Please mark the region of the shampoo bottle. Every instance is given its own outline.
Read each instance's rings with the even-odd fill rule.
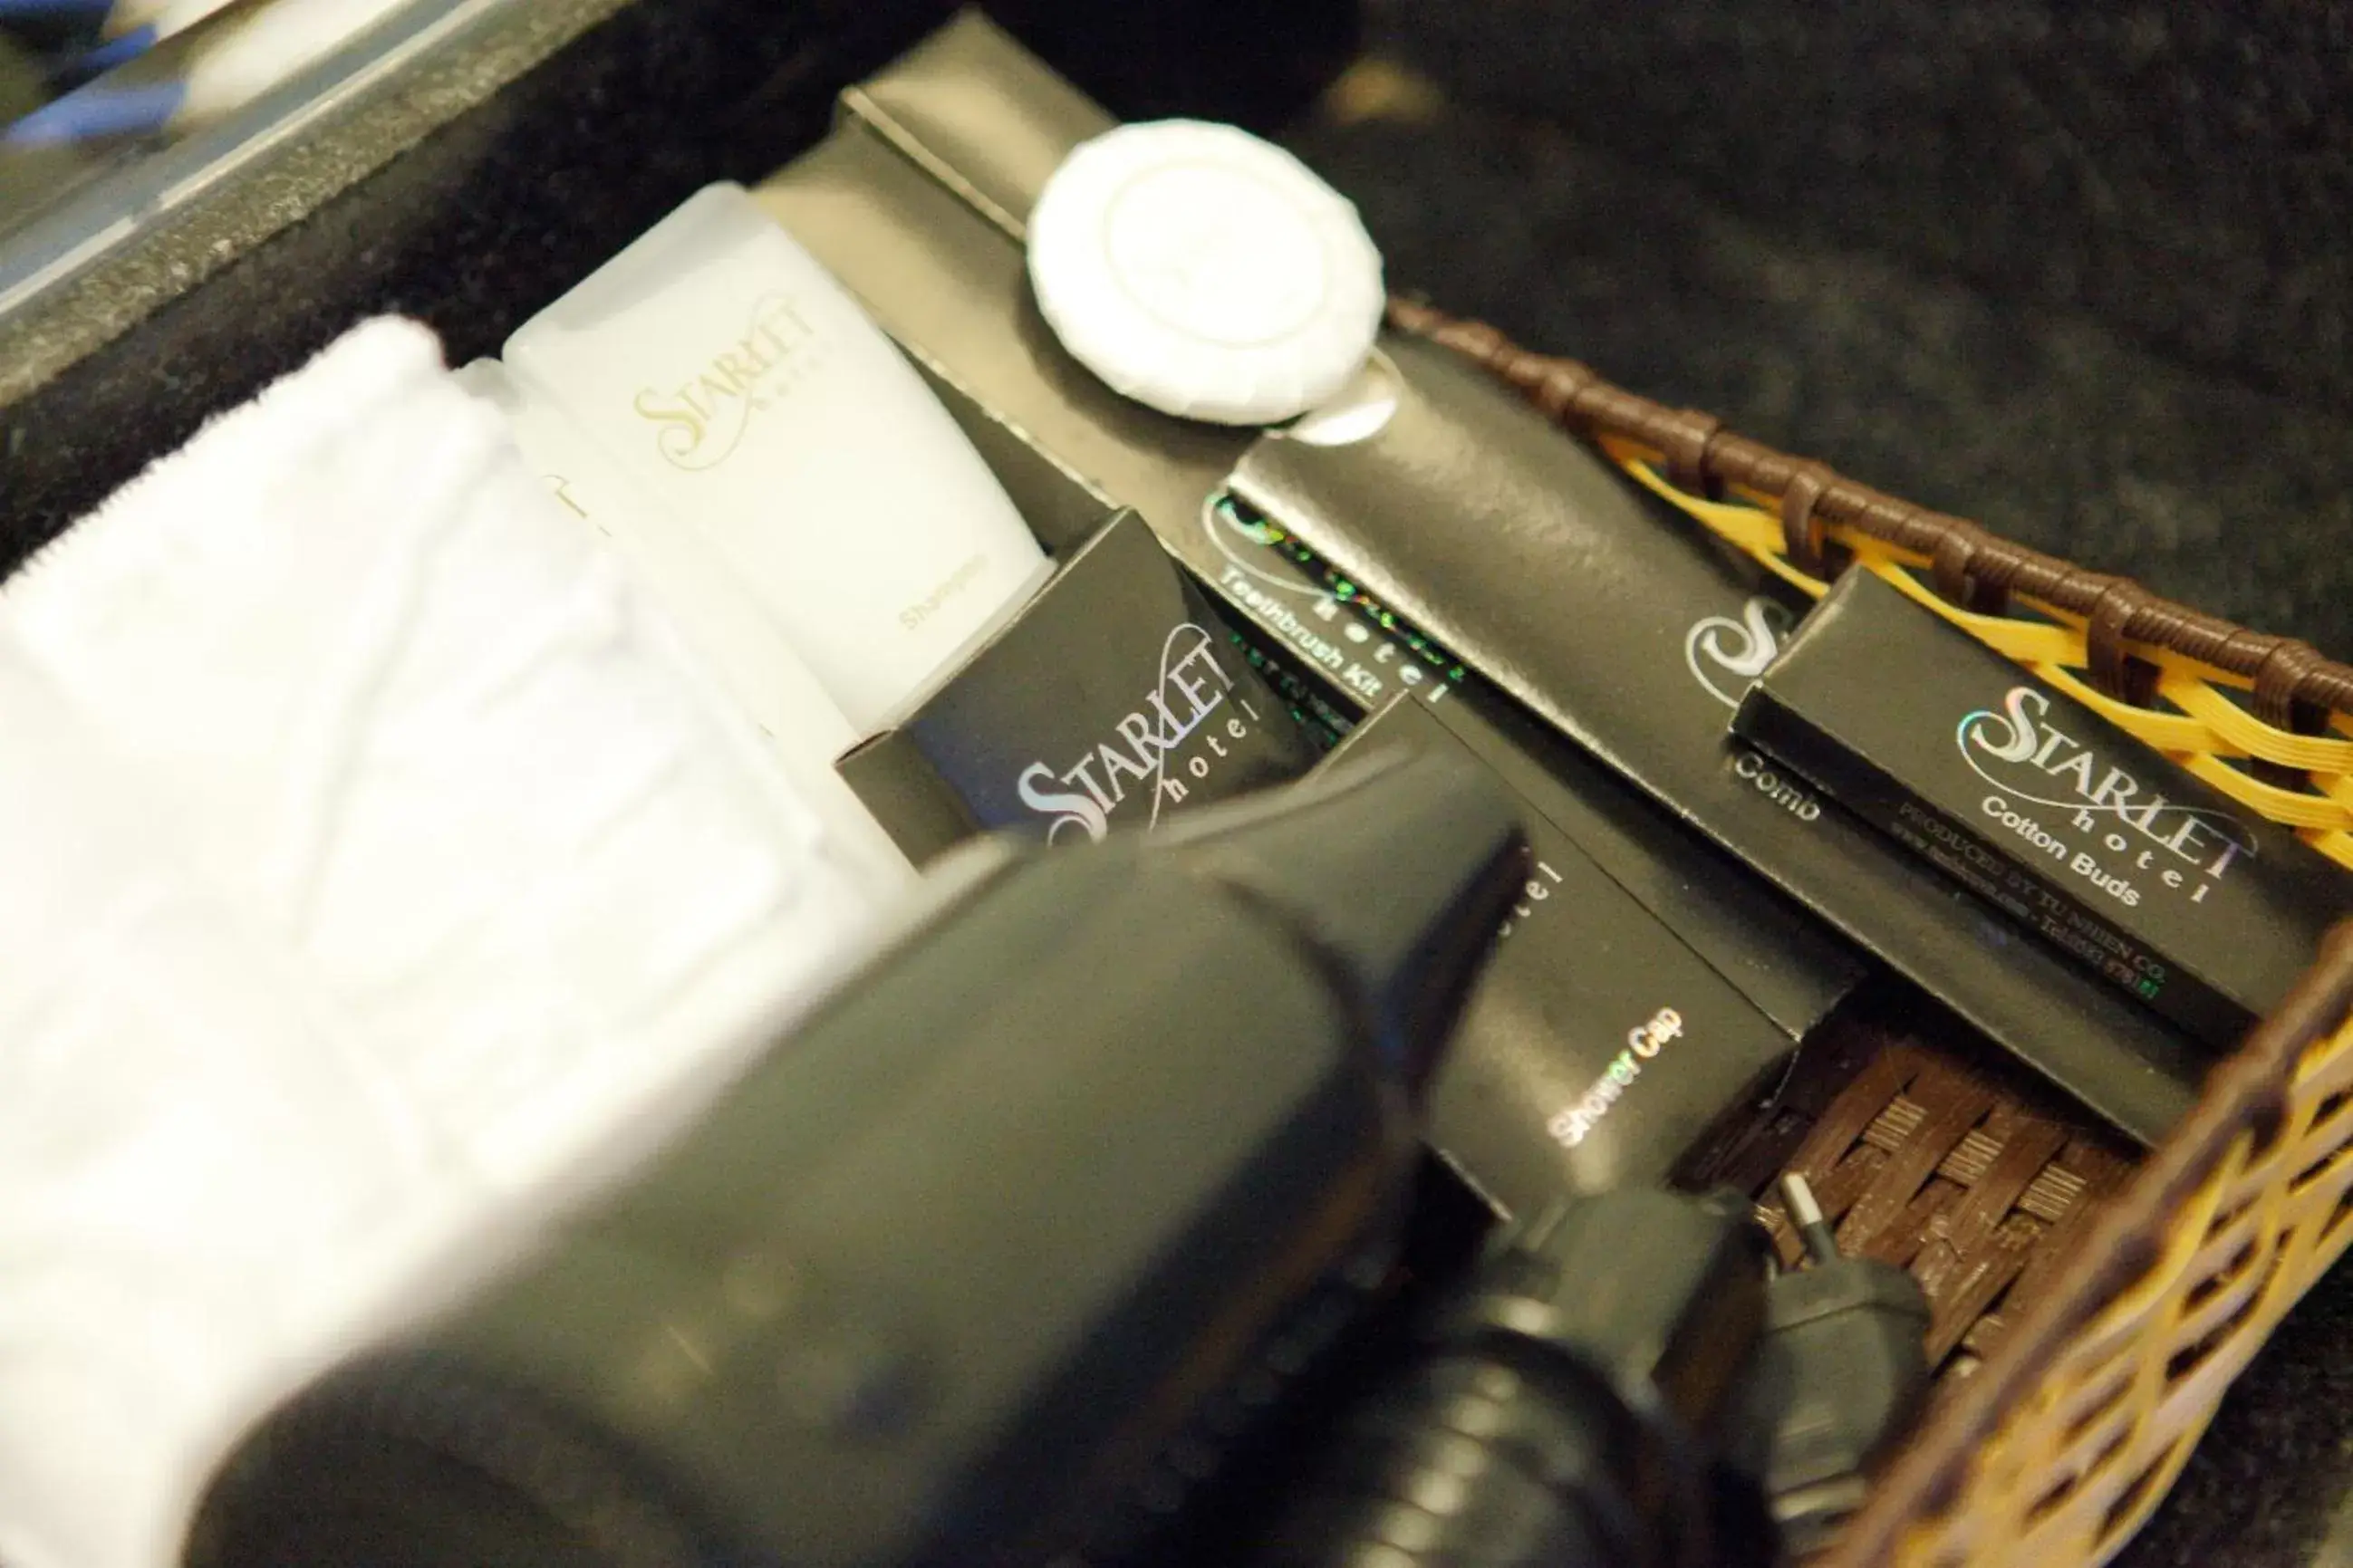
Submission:
[[[664,608],[691,652],[756,730],[802,797],[824,815],[862,879],[878,888],[896,888],[912,879],[912,868],[833,768],[832,761],[860,739],[826,689],[735,577],[696,535],[648,503],[586,444],[561,413],[528,394],[496,359],[482,359],[454,373],[462,388],[503,413],[525,459],[565,513],[595,528],[618,550],[634,576]]]
[[[993,475],[913,366],[868,319],[845,289],[737,185],[709,186],[512,336],[505,363],[532,396],[561,408],[593,447],[674,521],[693,531],[805,660],[856,730],[870,734],[1006,620],[1049,575],[1051,565]]]

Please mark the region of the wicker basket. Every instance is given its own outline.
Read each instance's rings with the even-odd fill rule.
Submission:
[[[2140,1163],[2002,1063],[1973,1059],[1964,1042],[1915,1039],[1885,1016],[1843,1020],[1762,1122],[1735,1128],[1695,1154],[1687,1173],[1763,1192],[1782,1168],[1805,1173],[1838,1224],[1841,1245],[1909,1267],[1929,1292],[1941,1384],[1930,1412],[1826,1557],[1840,1567],[1884,1563],[2085,1565],[2113,1557],[2162,1500],[2233,1379],[2295,1302],[2353,1241],[2353,921],[2335,931],[2304,984],[2211,1079],[2196,1110]],[[1644,485],[1810,595],[1847,568],[1871,569],[2337,860],[2353,867],[2353,670],[2298,642],[2244,629],[1905,502],[1725,430],[1712,416],[1668,408],[1609,384],[1581,364],[1521,351],[1493,328],[1398,300],[1390,321],[1480,360]]]

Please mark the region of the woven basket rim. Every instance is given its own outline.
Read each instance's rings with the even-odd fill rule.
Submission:
[[[2266,722],[2285,730],[2318,732],[2328,710],[2353,717],[2353,668],[2295,638],[2254,631],[2155,594],[2128,578],[2092,570],[2009,540],[1972,520],[1939,513],[1851,479],[1816,459],[1793,456],[1726,428],[1718,417],[1701,410],[1673,408],[1616,385],[1580,362],[1525,350],[1487,322],[1457,317],[1418,299],[1392,296],[1386,318],[1393,328],[1441,344],[1484,366],[1563,427],[1626,439],[1662,454],[1668,479],[1683,491],[1715,499],[1735,487],[1774,499],[1787,530],[1793,559],[1820,554],[1806,537],[1829,521],[1848,524],[1933,559],[1939,594],[1962,603],[1987,590],[2040,599],[2085,616],[2094,682],[2108,695],[2135,704],[2146,700],[2133,644],[2168,649],[2253,679],[2254,708]]]
[[[2083,614],[2092,687],[2132,709],[2144,705],[2153,668],[2134,649],[2163,649],[2252,679],[2254,716],[2284,735],[2320,733],[2331,710],[2353,718],[2353,669],[2292,638],[2254,632],[2153,595],[2130,580],[2088,570],[2005,540],[1968,520],[1936,513],[1728,430],[1704,411],[1671,408],[1610,384],[1583,363],[1523,350],[1490,324],[1452,316],[1418,299],[1391,298],[1389,325],[1451,348],[1485,367],[1574,437],[1615,439],[1662,455],[1664,482],[1683,494],[1712,500],[1736,487],[1775,506],[1780,521],[1778,553],[1823,582],[1838,574],[1820,533],[1827,521],[1899,544],[1931,561],[1937,596],[1968,609],[1989,591],[1995,603],[2015,590]],[[1861,1568],[1894,1560],[1915,1528],[1953,1512],[1989,1441],[2049,1377],[2084,1331],[2160,1265],[2176,1215],[2230,1163],[2242,1139],[2253,1155],[2285,1133],[2301,1065],[2353,1016],[2353,918],[2324,937],[2313,964],[2284,1001],[2210,1073],[2199,1100],[2090,1221],[2055,1277],[1970,1377],[1936,1405],[1879,1475],[1862,1508],[1820,1562],[1831,1568]]]
[[[2171,1217],[2219,1170],[2236,1140],[2251,1133],[2259,1143],[2276,1135],[2286,1113],[2290,1083],[2304,1053],[2338,1030],[2353,1012],[2353,919],[2332,929],[2315,964],[2277,1010],[2253,1031],[2237,1053],[2218,1064],[2195,1108],[2144,1163],[2128,1185],[2109,1204],[2051,1289],[1977,1373],[1911,1436],[1824,1562],[1832,1568],[1856,1568],[1892,1561],[1912,1524],[1949,1510],[1985,1442],[2050,1370],[2079,1332],[2156,1266]]]

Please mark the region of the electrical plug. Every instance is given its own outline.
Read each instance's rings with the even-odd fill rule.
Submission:
[[[1736,1399],[1727,1436],[1729,1458],[1766,1492],[1789,1552],[1802,1556],[1826,1544],[1863,1500],[1871,1466],[1916,1414],[1930,1382],[1926,1343],[1931,1312],[1922,1289],[1907,1271],[1876,1260],[1844,1256],[1804,1178],[1792,1173],[1781,1180],[1782,1201],[1805,1248],[1805,1266],[1779,1273],[1766,1288],[1766,1328]]]

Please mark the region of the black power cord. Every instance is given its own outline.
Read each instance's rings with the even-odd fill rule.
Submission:
[[[1801,1555],[1825,1544],[1866,1494],[1870,1469],[1894,1436],[1909,1427],[1930,1383],[1926,1341],[1930,1313],[1926,1296],[1909,1272],[1877,1260],[1843,1255],[1807,1182],[1794,1173],[1782,1178],[1780,1195],[1804,1247],[1807,1267],[1777,1275],[1766,1289],[1766,1328],[1727,1424],[1726,1450],[1733,1463],[1761,1484],[1789,1551]]]

